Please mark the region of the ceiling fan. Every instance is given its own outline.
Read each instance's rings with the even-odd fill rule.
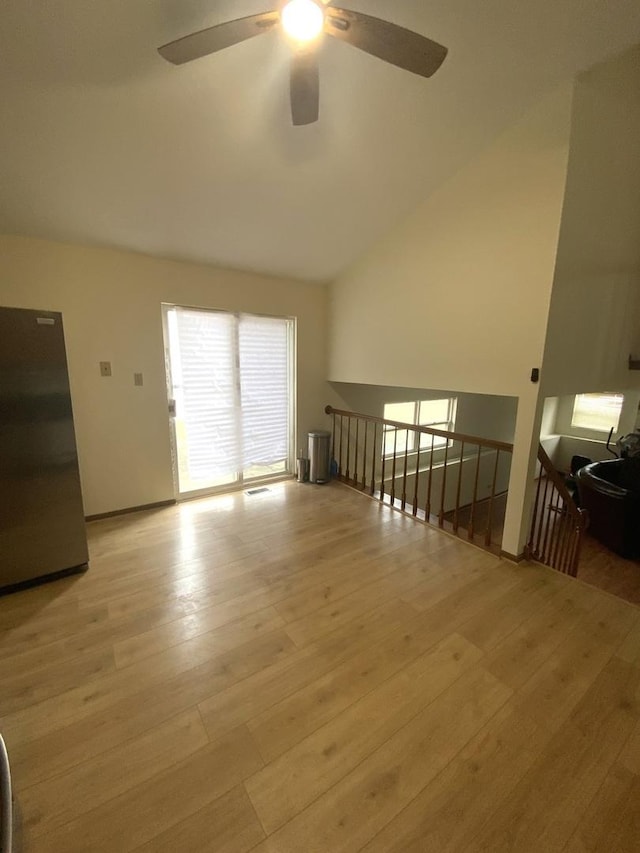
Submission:
[[[399,26],[364,14],[333,6],[333,0],[282,0],[277,9],[223,23],[185,36],[158,48],[160,55],[169,62],[179,65],[216,52],[251,38],[281,27],[292,46],[290,85],[292,119],[295,126],[310,124],[318,120],[319,110],[319,89],[318,46],[323,33],[341,40],[389,63],[424,77],[429,77],[437,71],[447,55],[447,48],[423,36]]]

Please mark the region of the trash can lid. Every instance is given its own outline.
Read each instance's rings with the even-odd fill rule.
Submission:
[[[321,430],[317,430],[319,431],[311,431],[308,433],[309,437],[330,437],[331,433],[327,431]]]

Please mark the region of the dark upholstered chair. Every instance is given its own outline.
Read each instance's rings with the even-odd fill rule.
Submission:
[[[577,471],[576,477],[581,507],[589,512],[589,532],[614,552],[626,558],[635,558],[640,556],[640,457],[624,459],[613,459],[589,464]]]
[[[576,474],[579,470],[592,462],[591,458],[579,455],[574,455],[571,460],[570,474],[565,477],[565,484],[571,496],[577,505],[580,506],[580,501],[577,486]]]

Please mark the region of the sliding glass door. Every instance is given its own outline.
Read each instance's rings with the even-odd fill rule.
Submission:
[[[184,496],[201,493],[290,472],[293,464],[294,387],[294,321],[290,319],[164,305],[165,339],[177,495]]]

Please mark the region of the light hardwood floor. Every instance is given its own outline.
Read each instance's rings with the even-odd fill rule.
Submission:
[[[89,524],[91,569],[85,574],[0,599],[0,725],[11,755],[22,853],[201,853],[333,853],[337,851],[519,851],[639,851],[640,843],[640,609],[540,566],[511,565],[336,484],[322,488],[283,482],[254,497],[239,493]]]
[[[626,559],[614,553],[592,536],[587,529],[580,556],[579,576],[583,581],[620,597],[636,605],[640,605],[640,559]]]

